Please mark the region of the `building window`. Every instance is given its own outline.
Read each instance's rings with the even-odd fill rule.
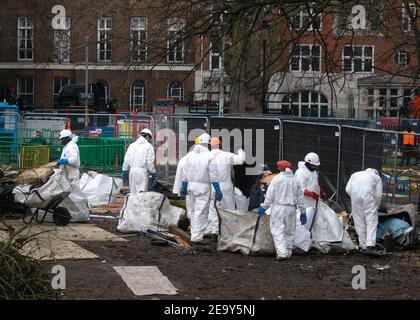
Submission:
[[[182,20],[176,19],[170,19],[168,22],[168,40],[167,47],[168,51],[167,60],[170,63],[182,63],[184,59],[184,42],[182,32],[184,28],[184,24]]]
[[[374,46],[351,46],[345,45],[343,51],[343,68],[345,72],[360,72],[373,73],[373,68]]]
[[[312,31],[313,30],[322,30],[322,12],[316,12],[320,10],[316,6],[315,2],[306,7],[297,8],[292,6],[291,21],[291,28],[297,31],[302,30]]]
[[[411,89],[397,88],[371,88],[367,90],[367,104],[368,110],[374,110],[375,116],[399,116],[403,111],[401,107],[409,108],[408,107],[411,100]]]
[[[177,101],[183,101],[183,97],[184,95],[183,91],[183,86],[181,82],[177,81],[173,81],[169,83],[168,90],[168,98]]]
[[[111,62],[111,53],[112,49],[111,42],[112,22],[112,18],[102,18],[98,20],[98,35],[97,54],[97,58],[99,62]]]
[[[70,19],[66,18],[64,24],[65,22],[64,28],[60,30],[54,30],[54,50],[55,60],[61,62],[69,62],[70,60]]]
[[[319,72],[320,70],[321,57],[320,50],[321,50],[319,45],[296,45],[292,47],[291,70],[296,71],[315,71]]]
[[[132,38],[131,47],[133,60],[139,62],[143,62],[147,61],[147,18],[141,17],[132,17],[131,20],[131,40]]]
[[[24,109],[31,108],[33,108],[34,89],[33,78],[34,77],[18,77],[17,82],[17,92],[18,104],[22,103],[21,107]]]
[[[281,108],[281,114],[291,115],[299,117],[328,117],[328,99],[321,93],[313,91],[299,91],[288,94],[282,99]]]
[[[146,98],[146,90],[144,82],[138,80],[133,83],[131,87],[130,104],[132,109],[134,109],[145,106]]]
[[[405,67],[409,65],[411,61],[411,57],[410,54],[404,51],[397,49],[395,52],[394,57],[395,65],[396,63],[397,67]]]
[[[220,42],[222,41],[216,41],[218,42],[213,42],[211,43],[210,62],[210,68],[211,70],[220,69],[222,61],[221,62],[220,46]]]
[[[412,31],[412,21],[410,15],[411,15],[414,17],[416,17],[416,3],[407,3],[404,1],[402,5],[402,21],[403,29],[405,32],[409,32]],[[411,12],[408,11],[407,8],[408,7]]]
[[[55,77],[54,80],[54,87],[53,96],[54,106],[55,106],[57,101],[58,95],[63,87],[67,86],[71,84],[71,79],[67,77]]]
[[[18,20],[18,61],[33,61],[33,51],[34,29],[34,23],[32,17],[19,17]]]

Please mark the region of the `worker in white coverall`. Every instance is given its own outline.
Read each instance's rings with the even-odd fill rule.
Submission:
[[[232,166],[237,165],[242,165],[245,160],[245,152],[241,149],[238,150],[236,154],[224,151],[220,149],[221,142],[219,138],[213,137],[211,140],[211,159],[209,165],[209,171],[215,173],[215,177],[211,177],[212,182],[219,182],[221,191],[223,193],[223,197],[220,203],[221,207],[230,210],[235,210],[234,186],[232,182],[231,175]],[[205,237],[213,240],[217,240],[219,232],[219,221],[214,202],[215,196],[215,192],[212,192],[209,215],[208,225],[205,233]]]
[[[64,147],[63,148],[61,156],[57,164],[63,165],[69,181],[74,191],[78,191],[80,188],[79,182],[80,176],[79,167],[80,169],[80,154],[79,149],[77,145],[78,137],[73,135],[70,130],[65,129],[60,132],[59,137]]]
[[[259,209],[259,214],[263,215],[268,208],[271,207],[270,222],[270,229],[274,242],[276,250],[276,260],[284,260],[290,258],[293,249],[296,226],[296,208],[299,208],[301,213],[300,220],[302,224],[306,224],[307,220],[305,206],[303,199],[303,194],[298,182],[295,177],[291,168],[291,163],[285,160],[277,161],[277,169],[281,172],[273,178],[269,185],[266,195],[264,203],[262,203]]]
[[[176,174],[175,178],[172,193],[181,196],[182,180],[182,173],[187,159],[186,155],[180,159],[177,166]],[[199,140],[200,136],[196,136],[194,140],[195,145],[199,144]],[[190,219],[189,213],[193,210],[187,208],[187,217]],[[188,201],[188,195],[186,195],[186,203],[191,204],[191,201]]]
[[[193,150],[187,154],[185,163],[183,167],[182,180],[181,195],[184,196],[188,195],[186,206],[187,206],[187,210],[190,210],[189,216],[191,224],[191,242],[198,244],[203,243],[203,238],[208,222],[208,218],[210,202],[211,184],[209,169],[210,152],[208,148],[210,143],[210,137],[206,132],[205,134],[200,135],[199,144],[195,146]],[[215,182],[214,186],[217,190],[216,197],[220,202],[222,196],[219,184]]]
[[[155,160],[155,155],[153,147],[150,142],[152,139],[152,132],[148,129],[143,129],[139,138],[129,146],[125,155],[124,162],[122,168],[122,174],[123,180],[129,181],[130,193],[146,192],[148,190],[149,182],[148,174],[150,173],[152,178],[150,185],[153,187],[157,182],[157,175],[154,164]]]
[[[359,242],[359,249],[362,253],[369,254],[375,254],[376,237],[378,221],[378,211],[381,201],[383,187],[381,178],[377,170],[369,168],[365,170],[353,173],[350,178],[347,184],[346,189],[347,194],[351,197],[351,201],[352,215]]]
[[[307,210],[308,215],[308,219],[312,221],[312,216],[313,210],[316,206],[319,198],[322,198],[322,200],[327,200],[327,196],[320,186],[318,180],[318,171],[320,164],[319,156],[315,153],[311,152],[305,156],[304,161],[300,161],[298,164],[298,168],[295,173],[295,176],[302,189],[303,193],[303,197],[306,209],[311,208],[310,210]]]

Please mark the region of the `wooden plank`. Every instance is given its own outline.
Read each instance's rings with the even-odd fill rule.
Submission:
[[[186,242],[191,246],[192,244],[190,241],[190,237],[188,233],[179,228],[174,226],[170,226],[169,229],[170,233],[171,233],[179,237]]]

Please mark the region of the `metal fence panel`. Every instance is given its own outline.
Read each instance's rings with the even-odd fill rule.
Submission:
[[[283,159],[290,161],[296,169],[299,162],[304,160],[305,155],[310,152],[314,152],[319,155],[321,164],[320,171],[320,177],[319,181],[321,186],[326,190],[329,196],[335,194],[338,198],[337,188],[338,190],[339,160],[340,132],[340,127],[335,125],[318,124],[292,121],[283,121]]]
[[[234,166],[234,183],[247,197],[249,194],[249,189],[255,181],[257,175],[250,170],[251,168],[262,169],[264,166],[269,169],[274,171],[276,167],[276,163],[281,157],[281,122],[277,119],[257,118],[223,117],[210,117],[210,125],[212,136],[216,136],[215,130],[225,129],[233,134],[235,130],[239,130],[241,134],[241,141],[235,145],[234,137],[230,138],[229,144],[222,142],[223,150],[231,152],[236,152],[239,147],[244,148],[246,155],[246,162],[244,166]],[[257,154],[262,150],[262,157]],[[226,145],[231,146],[227,150]]]

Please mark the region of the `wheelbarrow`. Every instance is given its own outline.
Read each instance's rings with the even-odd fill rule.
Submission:
[[[48,213],[51,213],[53,222],[58,226],[64,226],[68,225],[71,219],[70,213],[67,209],[63,207],[59,207],[59,204],[69,195],[68,194],[64,195],[58,195],[51,198],[48,202],[45,207],[39,208],[34,208],[34,211],[30,210],[30,214],[23,214],[23,220],[25,224],[31,224],[34,220],[38,223],[43,223]]]

